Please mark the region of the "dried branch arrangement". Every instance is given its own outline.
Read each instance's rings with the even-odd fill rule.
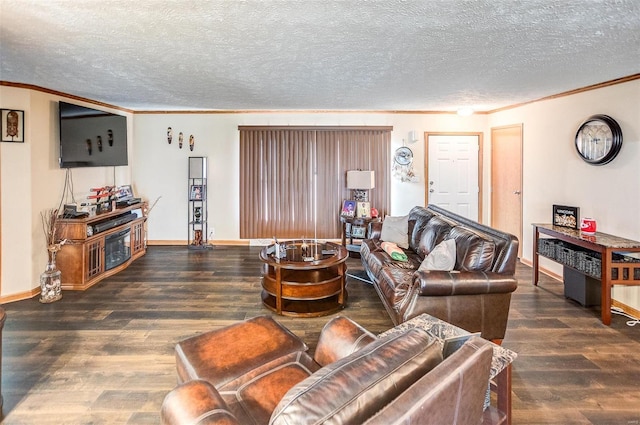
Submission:
[[[49,209],[41,212],[42,224],[47,246],[48,253],[50,262],[53,258],[53,257],[61,248],[66,243],[66,239],[61,240],[57,239],[58,209]]]

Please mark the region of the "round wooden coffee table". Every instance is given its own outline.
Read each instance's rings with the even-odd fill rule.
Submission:
[[[281,315],[299,317],[315,317],[331,314],[340,310],[346,305],[347,293],[345,286],[346,261],[348,257],[348,252],[344,246],[329,242],[321,242],[294,240],[280,244],[286,246],[286,257],[277,259],[272,251],[273,245],[262,249],[260,253],[260,259],[265,263],[262,282],[262,299],[265,306]]]

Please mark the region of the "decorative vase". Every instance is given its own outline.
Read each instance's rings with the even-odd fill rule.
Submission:
[[[61,285],[61,271],[56,266],[55,260],[56,252],[50,249],[49,261],[44,272],[40,276],[40,281],[41,295],[39,301],[42,303],[51,303],[59,300],[62,298]]]

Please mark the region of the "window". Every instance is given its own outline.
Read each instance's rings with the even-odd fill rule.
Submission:
[[[390,138],[392,127],[264,127],[240,126],[240,235],[241,239],[266,238],[291,238],[312,237],[327,239],[339,238],[341,231],[339,217],[343,200],[350,199],[351,193],[346,187],[346,171],[356,169],[375,170],[376,188],[370,192],[371,206],[377,208],[382,217],[389,210],[390,148]]]

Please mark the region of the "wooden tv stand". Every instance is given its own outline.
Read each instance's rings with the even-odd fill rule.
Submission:
[[[113,275],[126,268],[135,260],[146,253],[145,233],[144,226],[146,219],[144,202],[98,214],[92,217],[73,219],[59,219],[57,234],[59,239],[68,239],[56,256],[56,265],[61,271],[61,285],[63,290],[85,290],[107,277]],[[131,216],[132,211],[137,217]]]

